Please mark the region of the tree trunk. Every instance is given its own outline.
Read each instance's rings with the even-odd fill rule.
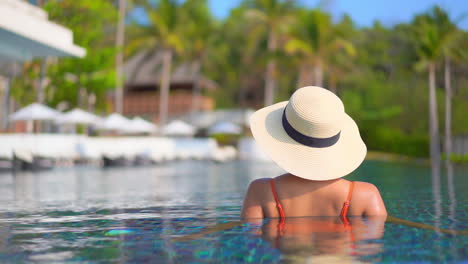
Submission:
[[[297,89],[301,88],[301,87],[313,85],[314,83],[313,77],[310,70],[312,68],[307,64],[303,64],[299,66],[299,72],[297,84]]]
[[[86,109],[87,105],[87,92],[85,87],[80,87],[78,91],[78,99],[77,106],[80,108]]]
[[[95,111],[96,99],[96,94],[94,93],[90,93],[88,96],[87,105],[87,109],[89,112],[93,112]]]
[[[7,129],[8,129],[10,125],[9,118],[10,113],[13,113],[15,108],[14,101],[11,101],[11,88],[13,81],[17,76],[19,72],[19,66],[17,62],[12,62],[11,67],[11,71],[8,75],[4,77],[5,79],[4,101],[2,102],[4,107],[3,111],[4,121],[3,119],[2,129],[6,130]]]
[[[267,106],[273,104],[275,95],[276,85],[276,62],[275,58],[270,58],[268,63],[267,66],[265,82],[265,93],[264,102],[265,106]],[[274,53],[275,52],[277,48],[277,44],[276,33],[272,30],[270,30],[268,42],[268,51],[270,55]]]
[[[3,110],[2,121],[2,130],[4,130],[8,129],[8,126],[9,122],[8,122],[10,110],[10,97],[12,77],[3,77],[4,82],[3,86],[4,88],[3,93],[2,112]]]
[[[432,163],[439,162],[440,160],[440,151],[438,123],[437,107],[436,92],[435,67],[435,63],[431,63],[429,66],[429,121],[430,143],[430,154]]]
[[[124,87],[123,80],[123,52],[124,38],[125,24],[125,20],[126,0],[119,0],[119,18],[117,27],[116,38],[116,45],[117,53],[115,58],[116,68],[116,78],[115,107],[115,111],[119,113],[123,113],[123,85]]]
[[[321,60],[318,60],[314,68],[314,72],[315,86],[323,87],[323,66]]]
[[[166,124],[168,115],[168,106],[170,83],[171,75],[172,53],[171,49],[165,49],[163,52],[163,69],[162,76],[160,84],[160,97],[159,108],[160,106],[159,113],[159,122],[161,128]]]
[[[45,99],[44,87],[45,85],[45,79],[47,64],[47,58],[43,58],[41,62],[40,69],[40,73],[38,81],[38,82],[37,101],[40,103],[44,103]]]
[[[452,96],[452,91],[450,75],[450,70],[451,72],[449,59],[446,56],[445,61],[445,75],[444,73],[445,81],[445,145],[444,143],[445,149],[445,154],[448,161],[452,152],[452,136],[451,132],[452,112],[452,104],[451,100]]]
[[[193,68],[194,66],[195,77],[192,95],[192,101],[191,112],[194,113],[198,112],[200,109],[200,102],[201,88],[199,82],[200,82],[201,66],[200,60],[196,60],[194,63]]]

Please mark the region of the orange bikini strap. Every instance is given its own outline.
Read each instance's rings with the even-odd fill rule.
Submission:
[[[357,253],[354,251],[355,247],[355,239],[352,231],[352,227],[347,217],[347,215],[350,203],[352,196],[354,186],[354,182],[351,182],[350,185],[348,195],[346,200],[344,203],[343,208],[341,214],[341,218],[343,222],[345,228],[349,233],[350,238],[350,242],[351,254],[354,255]]]
[[[275,239],[275,247],[278,248],[279,248],[279,243],[282,236],[284,232],[285,219],[285,215],[277,194],[274,182],[274,179],[271,179],[270,182],[272,193],[274,197],[280,218],[277,227],[277,235]]]
[[[351,182],[350,186],[349,191],[346,202],[349,204],[351,200],[354,186],[354,182]]]
[[[283,209],[279,200],[278,195],[275,188],[274,179],[271,179],[270,182],[271,187],[272,191],[272,193],[274,197],[276,204],[276,206],[278,209],[279,214],[281,219],[284,219],[285,217],[285,215]]]
[[[354,182],[351,182],[347,198],[343,205],[342,211],[341,212],[341,216],[342,218],[346,218],[350,203],[352,196],[354,186]],[[347,218],[346,221],[347,223]]]

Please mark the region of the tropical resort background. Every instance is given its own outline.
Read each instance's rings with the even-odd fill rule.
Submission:
[[[207,129],[222,121],[233,123],[223,125],[236,134],[248,135],[248,113],[262,106],[287,99],[296,88],[308,85],[327,87],[340,96],[351,116],[355,117],[369,150],[426,158],[430,156],[430,141],[433,149],[432,156],[438,160],[440,149],[455,161],[466,161],[468,148],[466,115],[468,104],[466,64],[467,32],[458,26],[464,17],[453,18],[441,7],[435,6],[423,13],[415,15],[411,22],[385,26],[378,21],[368,28],[357,27],[350,16],[334,18],[327,12],[325,2],[315,8],[307,8],[291,1],[242,1],[224,20],[216,19],[210,11],[206,1],[123,1],[120,6],[110,1],[65,1],[36,1],[45,11],[35,10],[39,19],[47,14],[49,20],[72,29],[74,43],[80,47],[80,53],[62,58],[47,53],[27,56],[22,51],[18,51],[19,61],[2,60],[2,131],[20,133],[31,129],[32,115],[21,118],[10,116],[13,112],[34,102],[44,104],[63,113],[77,109],[88,111],[102,118],[114,113],[130,118],[138,117],[143,126],[142,134],[163,135],[165,127],[175,121],[190,131],[179,131],[188,136],[207,136]],[[104,131],[131,133],[132,125],[114,124],[108,130],[102,121],[82,120],[87,126],[77,125],[78,134],[105,135]],[[57,133],[64,131],[59,124],[80,122],[72,119],[60,121],[58,112],[56,117],[37,118],[35,131]],[[4,8],[9,8],[26,3],[8,0],[1,3]]]
[[[421,219],[436,226],[398,223],[424,229],[436,230],[437,238],[431,233],[417,233],[427,241],[436,241],[432,253],[421,260],[439,262],[466,259],[466,234],[459,238],[454,230],[466,229],[465,191],[468,156],[468,38],[465,15],[455,15],[440,5],[429,6],[409,20],[390,24],[376,20],[370,25],[358,25],[350,15],[335,15],[333,1],[241,0],[222,18],[215,16],[207,0],[31,0],[0,0],[0,168],[3,172],[0,200],[0,232],[4,222],[8,231],[0,234],[0,261],[93,261],[115,259],[130,261],[144,261],[141,255],[124,258],[115,247],[140,250],[127,243],[125,235],[153,228],[134,219],[153,216],[157,240],[152,246],[164,263],[216,259],[259,262],[269,255],[220,243],[221,252],[202,249],[204,242],[188,249],[171,240],[171,236],[186,235],[206,225],[237,217],[241,199],[249,180],[280,172],[256,146],[249,131],[249,115],[257,109],[287,99],[300,86],[320,86],[328,88],[343,100],[347,113],[355,119],[369,150],[367,158],[389,163],[366,163],[357,176],[377,184],[395,186],[383,192],[384,200],[398,199],[398,192],[409,194],[415,182],[400,178],[409,173],[423,183],[428,193],[417,193],[412,205],[434,204],[432,213],[420,212]],[[416,260],[393,252],[390,259],[388,249],[381,254],[383,260],[395,261]],[[391,202],[387,204],[389,212],[409,212],[413,208]],[[87,248],[73,255],[61,247],[63,240],[76,248]],[[394,230],[383,240],[390,246],[399,241]],[[447,167],[447,183],[441,181],[440,164],[444,160]],[[119,244],[97,245],[93,241],[112,239],[116,236]],[[56,227],[63,235],[36,235],[40,228],[53,233]],[[75,238],[70,222],[87,231]],[[373,180],[368,174],[383,174],[386,178]],[[200,212],[217,219],[200,220]],[[468,10],[468,6],[460,1],[458,11]],[[100,167],[118,167],[122,170],[100,170]],[[54,168],[50,174],[34,172]],[[244,239],[248,232],[235,229]],[[440,253],[446,246],[453,250]],[[454,237],[441,237],[447,232]],[[39,247],[46,240],[47,248]],[[107,250],[98,253],[101,246]]]

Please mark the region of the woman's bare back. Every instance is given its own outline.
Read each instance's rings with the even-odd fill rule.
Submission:
[[[289,174],[285,174],[274,178],[274,184],[278,197],[286,217],[325,216],[339,216],[349,193],[351,182],[343,179],[338,179],[326,181],[316,181],[308,180]],[[250,185],[245,198],[241,216],[243,218],[272,218],[279,217],[279,213],[272,190],[270,183],[271,178],[264,178],[253,181]],[[386,209],[378,190],[374,185],[364,182],[354,182],[354,186],[347,215],[354,216],[387,215]]]

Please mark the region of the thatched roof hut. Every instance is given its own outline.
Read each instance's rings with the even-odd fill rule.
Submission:
[[[124,66],[125,82],[126,89],[154,89],[154,87],[159,86],[160,80],[162,73],[162,52],[156,51],[141,51],[136,54],[127,61]],[[175,88],[175,89],[184,87],[189,89],[193,88],[194,84],[198,81],[201,89],[205,89],[212,90],[217,88],[216,83],[201,75],[199,76],[194,63],[188,62],[184,62],[180,63],[173,63],[171,75],[171,88]]]

